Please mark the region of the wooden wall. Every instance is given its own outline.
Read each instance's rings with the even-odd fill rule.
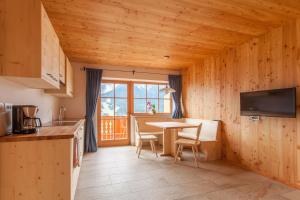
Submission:
[[[259,173],[279,180],[288,184],[300,187],[300,114],[298,108],[298,115],[297,119],[264,117],[259,121],[251,121],[246,117],[240,117],[239,94],[243,91],[248,91],[292,87],[297,86],[298,106],[300,105],[300,91],[299,87],[300,83],[300,21],[287,22],[284,26],[275,29],[266,34],[241,45],[236,48],[225,50],[220,54],[206,59],[184,70],[183,71],[183,98],[186,117],[193,117],[209,119],[221,119],[223,123],[222,127],[223,139],[223,154],[224,158],[244,166]]]

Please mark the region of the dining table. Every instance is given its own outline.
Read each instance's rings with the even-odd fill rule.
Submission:
[[[173,122],[167,121],[165,122],[146,122],[146,125],[155,127],[160,128],[163,130],[163,152],[159,155],[162,156],[173,156],[174,158],[176,151],[176,146],[175,142],[178,136],[178,130],[185,128],[196,128],[200,125],[198,124],[189,123],[183,122]]]

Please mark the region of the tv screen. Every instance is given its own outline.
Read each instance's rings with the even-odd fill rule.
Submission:
[[[240,93],[240,107],[242,116],[259,116],[282,117],[296,117],[296,88],[288,88],[284,89],[280,89],[270,90],[261,91],[247,92]]]

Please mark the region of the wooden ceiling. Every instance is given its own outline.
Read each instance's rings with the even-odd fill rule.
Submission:
[[[226,48],[235,46],[264,33],[275,27],[280,26],[283,22],[300,17],[300,0],[294,0],[43,0],[44,5],[55,28],[58,33],[63,49],[72,61],[83,62],[93,64],[98,64],[166,68],[177,69],[189,66],[206,56],[214,54]]]

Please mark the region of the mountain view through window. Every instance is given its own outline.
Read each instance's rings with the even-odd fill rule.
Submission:
[[[172,111],[170,110],[171,104],[170,95],[160,91],[163,88],[167,87],[167,84],[149,83],[133,83],[133,98],[131,99],[133,102],[133,113],[144,113],[148,112],[147,107],[147,102],[155,106],[156,112],[161,113],[169,113]],[[101,116],[127,116],[128,111],[127,104],[127,97],[128,93],[127,84],[101,83]]]
[[[166,94],[166,93],[159,90],[168,86],[166,84],[140,83],[134,83],[133,89],[134,95],[134,112],[137,113],[143,113],[148,112],[147,107],[147,103],[151,103],[150,104],[155,106],[156,112],[163,113],[170,113],[170,94]]]

